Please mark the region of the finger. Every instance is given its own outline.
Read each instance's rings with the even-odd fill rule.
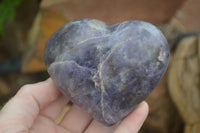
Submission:
[[[57,125],[55,125],[55,123],[47,118],[42,116],[39,116],[35,121],[32,127],[30,128],[30,132],[28,133],[70,133],[70,132],[61,127]]]
[[[38,114],[39,114],[40,109],[44,108],[45,107],[49,104],[55,100],[56,100],[60,93],[59,92],[56,88],[54,84],[50,78],[49,80],[48,80],[38,83],[30,85],[27,85],[21,88],[17,94],[5,105],[1,111],[0,124],[2,119],[2,121],[13,121],[12,123],[17,126],[18,125],[24,125],[24,128],[30,128]]]
[[[40,112],[40,115],[44,116],[54,121],[59,115],[62,111],[63,109],[69,101],[69,99],[68,99],[63,95],[60,96],[60,97],[45,108]]]
[[[86,130],[85,133],[95,133],[93,132],[98,133],[113,133],[115,128],[115,124],[114,126],[107,127],[109,126],[105,126],[99,122],[95,120],[94,119]]]
[[[118,127],[115,131],[114,133],[137,133],[141,127],[148,114],[148,104],[145,102],[141,102],[143,103],[139,104],[137,108],[127,116],[122,121]]]
[[[87,127],[90,122],[91,122],[92,118],[89,114],[84,111],[76,105],[72,105],[71,109],[68,111],[63,120],[60,124],[60,125],[66,129],[67,129],[72,132],[83,132]]]
[[[22,87],[16,95],[16,97],[31,97],[33,98],[36,103],[37,101],[38,106],[40,110],[42,109],[58,98],[61,93],[60,92],[55,85],[52,80],[52,79],[49,78],[48,80],[34,84],[26,85]]]

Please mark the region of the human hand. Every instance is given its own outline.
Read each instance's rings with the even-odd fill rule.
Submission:
[[[142,125],[147,116],[148,112],[148,106],[146,102],[143,102],[133,111],[120,122],[110,127],[107,127],[98,122],[76,105],[72,105],[71,109],[66,113],[62,121],[58,124],[55,123],[55,119],[59,116],[60,113],[69,101],[68,99],[63,96],[55,86],[52,80],[48,78],[48,80],[39,83],[28,85],[26,85],[20,89],[18,93],[4,106],[0,112],[0,133],[95,133],[137,133]]]

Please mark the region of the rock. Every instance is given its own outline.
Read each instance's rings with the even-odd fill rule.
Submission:
[[[95,19],[83,19],[81,20],[76,20],[64,25],[54,33],[46,44],[45,53],[45,61],[49,74],[59,89],[69,98],[75,103],[84,109],[96,119],[106,125],[111,125],[120,120],[133,110],[140,102],[144,100],[156,85],[167,67],[169,55],[169,49],[166,39],[158,29],[149,23],[141,21],[124,21],[124,22],[111,25]]]
[[[170,95],[172,98],[178,110],[186,125],[185,126],[185,133],[199,133],[200,131],[199,124],[200,126],[200,85],[199,87],[200,81],[200,68],[199,70],[200,62],[200,37],[198,36],[189,36],[191,37],[186,37],[180,41],[176,50],[174,54],[172,65],[170,67],[169,75],[168,79],[168,83]]]

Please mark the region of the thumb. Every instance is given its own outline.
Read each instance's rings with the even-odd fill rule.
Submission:
[[[144,122],[145,118],[146,119],[148,112],[148,105],[145,101],[141,103],[140,103],[136,109],[131,112],[128,116],[124,118],[114,133],[137,133],[141,127]]]

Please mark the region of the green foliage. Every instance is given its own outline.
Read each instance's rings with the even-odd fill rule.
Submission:
[[[3,34],[3,25],[6,20],[10,20],[14,19],[15,15],[15,9],[19,4],[20,6],[20,4],[22,0],[2,0],[0,4],[0,36],[4,35]]]

